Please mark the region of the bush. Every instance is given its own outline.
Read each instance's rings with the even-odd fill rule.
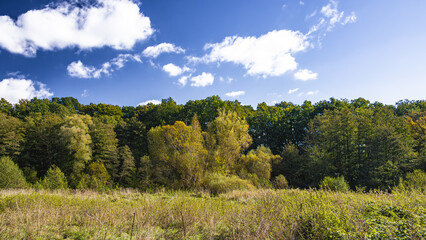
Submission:
[[[251,184],[249,180],[245,180],[241,179],[238,177],[233,175],[229,176],[226,176],[219,173],[212,173],[206,175],[203,180],[203,187],[207,190],[213,195],[217,195],[221,193],[223,193],[234,190],[238,190],[255,189],[255,187]]]
[[[320,184],[320,188],[324,190],[338,191],[343,192],[348,192],[349,190],[349,186],[347,182],[345,181],[343,176],[341,176],[336,178],[330,177],[326,177],[322,180]]]
[[[279,175],[275,177],[274,182],[274,187],[277,189],[287,189],[288,187],[288,183],[286,179],[283,175]]]
[[[49,189],[53,190],[58,189],[67,189],[68,187],[67,180],[64,174],[57,166],[53,165],[47,172],[42,182],[43,188],[45,189]]]
[[[406,178],[405,180],[400,180],[400,183],[396,189],[401,190],[408,190],[410,191],[415,190],[426,191],[426,173],[418,169],[411,173],[407,173]]]
[[[21,169],[8,157],[1,157],[0,160],[0,189],[17,188],[26,188],[27,184],[25,178]]]
[[[94,176],[92,176],[84,173],[80,181],[77,186],[77,189],[88,189],[96,191],[101,193],[106,192],[109,190],[110,190],[110,186],[106,184],[100,179]]]
[[[83,175],[77,186],[78,189],[89,189],[96,190],[100,192],[104,192],[110,189],[110,178],[111,178],[102,162],[92,162],[86,169],[87,173],[83,174]]]

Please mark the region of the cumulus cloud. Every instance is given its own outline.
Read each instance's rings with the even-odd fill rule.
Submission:
[[[206,73],[204,72],[200,75],[195,76],[190,79],[191,83],[191,86],[196,87],[205,87],[213,84],[214,80],[214,76],[210,73]]]
[[[139,103],[138,106],[144,106],[149,104],[153,104],[156,105],[161,104],[161,101],[160,100],[152,99],[153,100],[148,100],[144,102]]]
[[[299,69],[294,75],[295,79],[303,81],[313,80],[317,79],[318,75],[318,73],[315,73],[307,69]]]
[[[53,96],[53,94],[50,89],[46,88],[46,85],[39,82],[34,82],[28,79],[19,79],[10,78],[4,79],[0,82],[0,98],[4,98],[11,103],[14,104],[18,103],[20,99],[31,99],[35,97],[40,98],[47,98]]]
[[[119,54],[118,56],[103,64],[100,68],[96,68],[92,66],[87,66],[83,64],[80,60],[70,63],[67,68],[68,75],[79,78],[99,78],[103,75],[110,75],[111,73],[124,67],[125,63],[131,61],[142,62],[138,55],[126,54]]]
[[[96,70],[94,67],[90,66],[85,66],[80,60],[76,62],[72,62],[72,63],[68,65],[67,70],[69,75],[73,77],[84,78],[93,78],[96,71]]]
[[[0,16],[0,47],[4,48],[13,53],[21,54],[27,56],[34,56],[38,49],[48,50],[61,49],[69,47],[77,47],[80,49],[85,49],[98,48],[107,46],[116,49],[131,49],[136,42],[144,40],[151,36],[154,31],[151,27],[150,19],[142,14],[138,5],[130,0],[94,0],[92,5],[87,4],[90,1],[79,1],[61,2],[57,4],[51,4],[40,10],[31,10],[19,16],[16,22],[8,16]]]
[[[247,70],[247,74],[253,76],[261,76],[265,78],[271,76],[280,76],[285,74],[298,68],[298,64],[295,58],[296,54],[311,48],[316,47],[313,40],[317,37],[319,46],[321,44],[320,40],[339,23],[343,25],[356,21],[356,15],[352,11],[351,15],[345,17],[345,12],[338,10],[338,2],[335,0],[330,0],[327,4],[320,9],[316,10],[305,18],[312,18],[318,15],[319,17],[317,24],[313,25],[306,35],[300,32],[285,29],[272,31],[260,36],[249,36],[245,37],[237,36],[229,36],[224,38],[221,42],[206,44],[203,49],[208,53],[201,57],[191,56],[187,57],[188,62],[196,64],[199,63],[219,63],[227,62],[241,65]],[[304,70],[296,74],[302,80],[315,79],[317,74]],[[298,3],[303,5],[302,0]]]
[[[165,65],[162,67],[163,71],[167,72],[169,75],[170,76],[178,76],[186,72],[192,71],[191,70],[191,69],[185,66],[181,68],[182,67],[177,66],[172,63],[168,63],[170,64]]]
[[[159,56],[160,54],[165,53],[185,53],[185,50],[180,47],[173,45],[175,44],[167,43],[162,43],[155,46],[151,46],[146,48],[142,53],[142,55],[146,57],[155,58]]]
[[[178,79],[178,85],[185,86],[187,84],[188,80],[191,76],[192,75],[186,75],[188,76],[183,76]]]
[[[221,43],[205,44],[205,50],[210,50],[210,53],[201,58],[192,57],[188,59],[193,62],[202,62],[206,63],[217,62],[229,62],[242,65],[247,70],[247,74],[251,75],[274,76],[279,76],[297,68],[297,63],[293,55],[298,52],[303,51],[307,48],[309,44],[305,35],[297,31],[285,30],[275,30],[258,37],[242,37],[236,36],[226,37]]]
[[[245,94],[245,91],[233,91],[231,92],[225,93],[226,96],[229,97],[235,98],[239,96],[241,96]]]
[[[299,89],[300,88],[296,88],[294,89],[289,89],[288,94],[292,94],[298,91]]]

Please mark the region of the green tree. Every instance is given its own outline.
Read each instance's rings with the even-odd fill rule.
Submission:
[[[426,171],[426,111],[422,112],[414,112],[409,115],[405,119],[408,124],[411,134],[414,140],[414,149],[417,154],[418,154],[418,158],[416,166],[424,171]]]
[[[14,112],[13,105],[6,100],[7,99],[1,98],[0,101],[0,112],[3,113],[4,113],[11,116],[12,114],[13,116]]]
[[[119,148],[119,155],[121,164],[120,171],[120,180],[119,182],[124,186],[130,187],[131,186],[135,186],[136,178],[135,173],[136,175],[136,169],[135,165],[134,158],[130,149],[127,145],[124,146]]]
[[[14,159],[15,159],[20,155],[23,142],[24,142],[24,126],[23,122],[16,118],[9,116],[4,113],[0,112],[0,156],[9,156]]]
[[[123,113],[122,112],[120,107],[115,105],[105,104],[101,103],[97,104],[90,103],[92,104],[86,105],[82,105],[81,108],[81,113],[89,115],[93,117],[98,117],[111,116],[115,121],[113,122],[118,122],[122,120]]]
[[[147,135],[148,131],[144,123],[140,122],[136,117],[131,117],[133,118],[126,119],[126,121],[121,122],[116,126],[115,130],[119,141],[119,145],[121,146],[128,145],[133,155],[137,160],[146,155],[148,155],[148,144]],[[139,161],[135,162],[137,167],[139,167]]]
[[[309,143],[318,146],[318,148],[311,148],[311,150],[321,151],[316,154],[311,154],[312,157],[317,156],[322,156],[318,160],[321,164],[323,169],[323,173],[328,176],[333,176],[342,175],[346,177],[351,185],[353,186],[358,177],[356,175],[358,166],[355,157],[355,148],[357,141],[357,129],[358,131],[355,115],[347,108],[343,108],[343,109],[331,111],[326,110],[323,115],[317,117],[311,122],[309,130]]]
[[[67,189],[68,187],[67,180],[64,174],[57,166],[54,165],[49,168],[42,182],[43,187],[46,189],[56,190],[57,189]]]
[[[60,127],[63,121],[63,119],[56,114],[46,114],[44,117],[38,114],[31,117],[26,118],[26,128],[25,141],[23,145],[23,150],[18,162],[20,166],[24,169],[28,168],[33,169],[37,172],[39,178],[43,177],[51,166],[54,165],[58,166],[64,169],[66,161],[66,156],[68,151],[64,142],[60,141]]]
[[[152,180],[151,182],[153,168],[152,163],[148,155],[147,155],[140,158],[140,165],[138,169],[137,170],[137,187],[143,189],[147,189],[153,186],[154,188]]]
[[[93,118],[93,123],[90,127],[90,134],[92,141],[91,147],[92,149],[92,159],[95,161],[103,162],[110,176],[112,177],[113,181],[117,181],[120,177],[119,175],[120,163],[118,149],[118,140],[112,124],[104,123],[97,118]]]
[[[90,189],[94,189],[100,191],[104,191],[108,189],[109,189],[110,183],[111,178],[106,169],[103,163],[98,161],[95,161],[90,163],[85,170],[85,172],[81,174],[77,188],[82,189],[88,188]]]
[[[0,189],[21,188],[26,188],[27,184],[24,176],[22,171],[20,169],[16,163],[14,163],[10,157],[0,157]]]
[[[91,137],[89,133],[89,127],[93,124],[91,116],[86,115],[73,115],[66,118],[64,123],[60,129],[60,135],[68,150],[68,154],[66,164],[66,169],[65,173],[69,176],[70,183],[72,187],[76,187],[82,178],[82,174],[86,166],[92,158],[92,150],[90,146],[92,142]]]

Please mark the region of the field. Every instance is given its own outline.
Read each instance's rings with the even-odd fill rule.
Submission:
[[[421,239],[426,238],[426,195],[420,192],[372,193],[344,193],[324,191],[292,189],[294,190],[278,190],[235,191],[213,197],[201,192],[171,192],[141,193],[130,190],[112,191],[108,193],[100,193],[89,191],[61,191],[5,190],[0,192],[0,239]]]

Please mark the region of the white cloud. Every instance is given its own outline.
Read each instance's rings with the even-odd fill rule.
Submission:
[[[231,91],[233,92],[226,93],[224,94],[228,97],[230,97],[235,98],[239,96],[241,96],[245,94],[245,91]]]
[[[303,1],[299,1],[299,4],[303,6],[305,3]]]
[[[31,10],[19,16],[16,22],[8,16],[0,16],[0,47],[4,48],[13,53],[21,54],[27,56],[34,56],[38,49],[50,50],[67,48],[68,47],[77,47],[80,49],[85,49],[98,48],[107,46],[116,49],[131,49],[136,42],[144,40],[153,34],[154,30],[151,27],[150,19],[142,14],[138,5],[131,0],[95,0],[95,3],[90,6],[87,1],[81,1],[61,2],[57,4],[51,4],[40,10]]]
[[[173,45],[175,44],[167,43],[162,43],[155,46],[151,46],[146,48],[142,53],[145,57],[155,58],[159,56],[160,54],[165,53],[185,53],[185,50],[180,47]]]
[[[330,31],[334,28],[337,23],[341,23],[341,25],[344,25],[348,23],[352,23],[356,22],[357,17],[355,13],[353,12],[348,16],[345,17],[345,15],[344,11],[340,11],[338,8],[338,1],[336,0],[330,0],[327,5],[323,6],[320,11],[323,17],[320,18],[319,22],[315,25],[311,27],[307,35],[309,35],[313,33],[318,31],[323,30],[321,34],[319,34],[319,39],[327,34],[325,33]]]
[[[288,94],[292,94],[298,91],[299,89],[300,88],[296,88],[294,89],[289,89]]]
[[[205,87],[213,84],[214,80],[214,76],[210,73],[206,73],[204,72],[200,75],[198,75],[191,78],[190,81],[192,82],[191,85],[191,86],[196,87]]]
[[[347,16],[344,21],[343,23],[342,21],[342,25],[345,25],[349,23],[355,23],[357,19],[357,17],[355,13],[353,12],[352,11],[351,15]]]
[[[178,79],[178,84],[182,86],[185,86],[187,84],[188,80],[191,76],[192,75],[186,75],[188,76],[183,76]]]
[[[6,74],[8,77],[20,79],[24,79],[27,77],[19,71],[14,71],[16,72],[10,72]]]
[[[228,83],[231,83],[234,79],[232,77],[228,77]]]
[[[190,57],[188,61],[209,63],[214,62],[230,62],[243,65],[249,75],[276,76],[282,75],[289,71],[296,69],[298,65],[294,58],[293,54],[305,50],[309,45],[306,36],[297,31],[285,30],[275,30],[258,37],[244,37],[234,36],[226,37],[221,43],[206,44],[205,49],[211,52],[202,58]]]
[[[47,98],[53,96],[53,94],[50,89],[46,88],[46,85],[39,82],[34,82],[28,79],[21,79],[10,78],[4,79],[0,82],[0,98],[4,98],[11,103],[14,104],[18,103],[20,99],[31,99],[35,97],[40,98]]]
[[[339,12],[337,8],[338,4],[337,1],[331,0],[330,0],[328,4],[322,7],[321,12],[324,16],[330,19],[330,24],[334,24],[337,22],[339,22],[342,17],[344,13],[343,11],[341,12]]]
[[[72,63],[68,65],[67,70],[69,75],[73,77],[84,78],[93,78],[93,73],[97,71],[96,70],[94,67],[90,66],[85,66],[80,60],[76,62],[72,62]]]
[[[174,63],[170,63],[168,64],[163,66],[162,70],[166,72],[170,75],[168,76],[178,76],[186,72],[192,71],[191,70],[191,69],[185,66],[182,68],[173,64]]]
[[[81,95],[81,97],[85,97],[89,96],[89,93],[87,89],[84,89]]]
[[[307,95],[314,95],[319,93],[319,91],[317,90],[315,91],[310,91],[305,94]]]
[[[160,100],[152,99],[153,100],[148,100],[144,102],[139,103],[138,106],[144,106],[149,104],[153,104],[156,105],[161,104],[161,101]]]
[[[119,54],[118,56],[103,64],[101,68],[96,68],[92,66],[86,66],[79,60],[75,62],[70,63],[67,68],[68,74],[73,77],[82,78],[101,78],[102,74],[106,75],[110,75],[111,73],[124,67],[125,63],[131,61],[142,62],[139,55],[126,54]]]
[[[317,79],[318,75],[318,73],[315,73],[307,69],[302,69],[298,71],[294,74],[295,79],[303,81],[313,80]]]
[[[317,14],[317,10],[314,11],[310,14],[305,17],[305,19],[309,19],[313,17]]]

